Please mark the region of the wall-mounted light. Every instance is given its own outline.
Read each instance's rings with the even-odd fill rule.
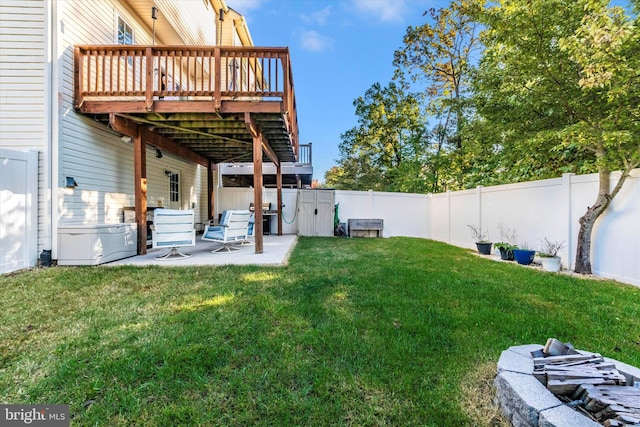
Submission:
[[[121,138],[121,140],[125,143],[129,143],[133,140],[132,139],[130,136],[124,135]]]
[[[74,178],[72,177],[68,177],[67,175],[65,186],[68,188],[74,188],[78,186],[78,185]]]
[[[153,21],[152,28],[152,34],[153,32],[152,39],[152,44],[155,45],[155,21],[157,20],[158,14],[158,8],[155,6],[153,6],[151,12],[151,17]]]
[[[163,156],[162,151],[161,153],[160,149],[156,148],[156,158],[162,158]]]
[[[168,177],[170,177],[172,174],[173,173],[169,170],[164,170],[164,174]]]

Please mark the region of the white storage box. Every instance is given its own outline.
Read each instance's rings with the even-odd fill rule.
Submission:
[[[120,223],[118,224],[98,224],[76,225],[66,225],[58,227],[58,265],[95,265],[137,255],[137,223]]]

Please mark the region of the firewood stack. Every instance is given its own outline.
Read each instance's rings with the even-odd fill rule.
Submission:
[[[550,337],[543,350],[533,353],[534,369],[533,375],[553,393],[558,397],[596,421],[608,427],[634,426],[640,427],[640,384],[628,384],[626,377],[617,370],[614,363],[608,362],[599,354],[586,354],[576,351],[570,343],[563,343]]]

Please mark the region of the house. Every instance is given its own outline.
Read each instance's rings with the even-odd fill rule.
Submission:
[[[221,0],[14,0],[0,4],[0,111],[0,273],[36,265],[40,252],[51,249],[51,257],[57,260],[59,228],[76,224],[114,224],[133,220],[137,225],[137,253],[144,255],[154,208],[163,207],[194,210],[199,227],[216,213],[214,190],[221,182],[220,164],[251,165],[252,171],[273,167],[277,189],[283,186],[283,165],[297,165],[300,149],[290,56],[287,48],[255,48],[244,18]],[[263,176],[252,172],[255,203],[262,201]],[[261,220],[257,218],[256,253],[262,253]]]

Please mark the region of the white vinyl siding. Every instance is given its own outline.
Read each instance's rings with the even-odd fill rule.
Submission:
[[[204,2],[200,1],[168,0],[155,0],[155,3],[159,10],[159,14],[163,15],[172,25],[176,30],[186,45],[215,45],[216,37],[216,27],[217,17],[216,13],[211,7],[206,8]]]
[[[66,0],[60,14],[64,24],[64,32],[61,36],[64,47],[64,55],[60,63],[62,76],[61,86],[63,115],[60,132],[60,159],[58,182],[60,189],[60,224],[109,223],[121,222],[122,208],[134,206],[134,172],[133,143],[124,143],[118,134],[102,123],[75,112],[73,106],[73,46],[80,44],[114,44],[117,40],[117,24],[119,16],[133,29],[136,44],[151,44],[151,34],[130,14],[129,9],[116,0]],[[162,159],[155,158],[155,149],[147,146],[147,204],[151,207],[157,206],[158,200],[169,201],[169,185],[164,170],[180,170],[181,208],[189,208],[195,204],[196,222],[202,222],[206,215],[207,198],[206,169],[174,157],[163,151]],[[202,16],[200,9],[207,11],[202,2],[183,2],[174,0],[169,2],[157,2],[162,14],[164,3],[182,4],[181,9],[195,9],[195,15]],[[65,177],[73,177],[78,184],[76,188],[64,188]],[[195,26],[191,31],[198,33]]]
[[[49,209],[50,191],[49,133],[50,119],[50,90],[48,86],[50,80],[49,49],[47,36],[49,15],[47,2],[42,0],[13,0],[0,2],[0,148],[9,148],[23,151],[30,150],[37,151],[37,175],[32,178],[37,179],[37,189],[32,200],[34,210],[27,239],[34,238],[33,244],[25,242],[29,248],[29,266],[34,266],[38,255],[42,249],[51,249],[50,235],[48,228],[50,217]]]
[[[14,0],[0,3],[0,144],[3,148],[32,149],[42,150],[46,147],[47,129],[47,49],[45,35],[47,11],[45,2],[41,0]]]

